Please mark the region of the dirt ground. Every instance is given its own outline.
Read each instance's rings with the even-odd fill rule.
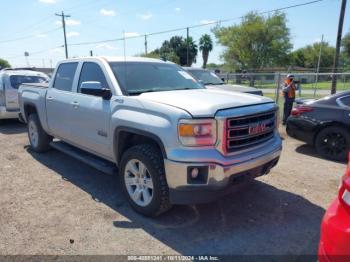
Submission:
[[[44,154],[36,154],[29,149],[25,126],[15,121],[2,121],[0,125],[0,254],[130,254],[140,255],[153,254],[209,254],[214,255],[237,254],[286,254],[291,255],[316,254],[319,237],[319,226],[325,210],[335,196],[345,165],[317,158],[314,149],[288,137],[282,132],[284,147],[281,159],[277,167],[267,176],[260,178],[254,183],[237,193],[229,195],[214,203],[192,206],[176,206],[169,212],[155,219],[145,218],[135,213],[126,202],[119,188],[116,176],[105,175],[82,163],[54,150]]]

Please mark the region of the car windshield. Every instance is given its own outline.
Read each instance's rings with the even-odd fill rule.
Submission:
[[[189,70],[190,73],[198,80],[203,81],[201,82],[205,85],[221,85],[225,83],[214,73],[206,70]]]
[[[110,65],[112,70],[122,89],[130,95],[136,95],[147,92],[149,92],[179,90],[194,89],[202,89],[203,87],[188,73],[178,66],[173,64],[146,62],[111,62]]]
[[[48,78],[41,76],[35,76],[17,75],[14,75],[10,76],[10,82],[12,87],[16,89],[18,89],[21,84],[28,83],[44,83],[48,82]]]

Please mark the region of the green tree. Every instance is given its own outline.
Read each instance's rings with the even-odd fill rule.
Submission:
[[[342,42],[342,51],[349,59],[350,57],[350,32],[349,32],[343,37]]]
[[[343,37],[342,42],[342,46],[341,59],[340,59],[342,64],[343,64],[345,70],[349,70],[350,68],[350,32],[349,32]]]
[[[309,45],[305,47],[298,49],[291,53],[291,65],[298,66],[308,68],[317,68],[318,61],[321,44],[321,42],[317,42],[312,45]],[[321,69],[328,70],[332,67],[334,59],[335,52],[335,48],[331,46],[326,42],[322,42],[322,52],[320,64]]]
[[[180,36],[174,36],[169,40],[164,41],[159,51],[160,56],[163,60],[167,60],[172,61],[181,65],[182,66],[187,65],[187,40]],[[189,49],[189,59],[188,63],[190,67],[194,61],[195,62],[196,62],[196,58],[197,56],[198,50],[197,46],[193,40],[193,38],[189,37],[188,41]]]
[[[203,68],[206,68],[208,60],[209,54],[213,49],[213,43],[211,38],[210,35],[206,34],[203,34],[199,41],[199,49],[202,53],[203,63]]]
[[[213,31],[218,40],[219,43],[225,47],[225,50],[222,56],[227,64],[233,69],[251,70],[274,66],[285,65],[288,61],[289,57],[288,55],[292,48],[289,29],[286,25],[286,17],[284,13],[277,12],[267,18],[254,12],[252,12],[247,14],[239,25],[237,25],[226,27],[216,27]]]
[[[11,67],[11,66],[8,61],[0,58],[0,69],[4,68],[8,68]]]

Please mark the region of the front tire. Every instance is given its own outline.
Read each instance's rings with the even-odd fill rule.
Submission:
[[[154,146],[146,144],[134,146],[129,149],[123,154],[120,165],[120,177],[123,190],[131,206],[138,212],[144,215],[153,217],[157,216],[171,208],[171,205],[169,201],[169,189],[166,181],[163,158],[158,149]]]
[[[341,127],[335,126],[331,126],[333,127],[328,127],[320,131],[317,135],[315,142],[315,146],[318,153],[323,157],[327,159],[338,161],[345,161],[347,158],[350,145],[350,137],[347,130]]]
[[[48,151],[50,149],[50,145],[49,145],[52,140],[52,137],[47,134],[43,129],[40,122],[39,118],[37,114],[31,114],[28,118],[28,136],[31,146],[32,149],[36,152],[40,153]]]

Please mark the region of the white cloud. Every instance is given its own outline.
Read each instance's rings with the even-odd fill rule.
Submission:
[[[115,16],[116,14],[117,13],[113,10],[108,10],[103,8],[100,10],[100,14],[103,16]]]
[[[174,9],[176,12],[180,12],[181,10],[181,8],[177,7]]]
[[[56,2],[56,0],[39,0],[39,2],[46,4],[55,4]]]
[[[148,13],[136,15],[143,20],[148,20],[152,18],[154,16],[152,14],[148,12]]]
[[[126,38],[131,37],[135,37],[140,36],[140,34],[136,32],[125,32],[124,35]]]
[[[217,22],[216,20],[202,20],[201,19],[200,24],[211,24]]]
[[[81,24],[81,21],[72,19],[66,19],[65,22],[67,26],[76,26]],[[62,25],[62,21],[58,20],[54,23],[57,25]]]
[[[102,43],[104,44],[100,44],[95,47],[96,49],[100,49],[115,50],[119,48],[113,46],[106,43]]]
[[[72,31],[74,32],[69,32],[67,33],[67,37],[76,37],[80,35],[80,34],[81,33],[77,32]]]
[[[72,19],[67,19],[66,21],[66,25],[73,26],[82,24],[81,23],[81,21]]]

